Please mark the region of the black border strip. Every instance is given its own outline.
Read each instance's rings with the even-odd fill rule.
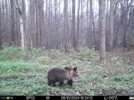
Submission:
[[[0,100],[134,100],[134,96],[0,96]]]

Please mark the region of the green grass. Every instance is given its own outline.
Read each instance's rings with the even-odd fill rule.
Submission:
[[[86,48],[81,49],[79,53],[74,52],[64,53],[59,52],[61,51],[55,50],[48,51],[46,50],[42,51],[41,49],[34,49],[30,51],[26,50],[25,54],[21,50],[21,48],[13,47],[7,47],[0,51],[1,56],[0,57],[0,95],[103,95],[105,90],[106,91],[113,91],[115,95],[116,93],[124,91],[130,88],[134,89],[134,73],[133,66],[125,63],[121,57],[117,55],[116,56],[114,55],[108,58],[107,61],[101,64],[99,62],[99,56],[98,52]],[[47,75],[47,71],[52,68],[57,67],[63,68],[66,66],[70,66],[72,65],[77,66],[78,68],[78,76],[77,80],[74,80],[73,87],[67,86],[66,83],[63,86],[59,87],[52,87],[47,85],[47,81],[46,77]],[[132,52],[127,52],[129,53],[127,54],[131,53],[132,56]],[[126,60],[129,61],[129,59]]]

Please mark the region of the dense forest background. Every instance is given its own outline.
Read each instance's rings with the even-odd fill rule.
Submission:
[[[12,45],[21,46],[21,36],[24,40],[24,47],[35,48],[58,49],[63,51],[67,51],[73,48],[77,50],[77,48],[84,46],[91,48],[99,49],[100,38],[101,36],[99,26],[99,5],[98,0],[63,0],[65,1],[57,0],[0,0],[0,48],[4,44],[11,46]],[[109,50],[109,43],[113,38],[113,48],[123,47],[131,49],[130,48],[134,47],[134,4],[133,0],[105,0],[104,9],[105,30],[106,38],[106,50]],[[23,32],[21,35],[20,28],[20,24],[23,24]],[[24,23],[20,23],[19,12],[22,17],[22,22]],[[16,1],[18,5],[15,4]]]

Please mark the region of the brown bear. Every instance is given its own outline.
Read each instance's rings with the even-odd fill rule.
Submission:
[[[59,86],[61,86],[62,85],[64,80],[67,80],[67,84],[71,86],[72,86],[73,82],[73,78],[72,80],[73,76],[78,76],[77,73],[77,67],[65,67],[64,69],[60,68],[54,68],[48,71],[47,80],[48,78],[48,85],[51,85],[56,86],[56,82],[59,82]]]

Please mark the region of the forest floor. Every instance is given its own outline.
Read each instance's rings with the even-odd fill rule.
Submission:
[[[74,50],[70,50],[68,53],[64,53],[57,50],[44,50],[36,49],[28,50],[24,53],[21,48],[15,47],[4,47],[0,52],[0,95],[39,95],[39,96],[44,95],[49,95],[53,96],[56,95],[87,95],[91,96],[96,95],[94,96],[103,95],[134,95],[134,50],[130,51],[124,51],[121,49],[116,49],[111,53],[107,52],[106,54],[107,56],[107,60],[102,63],[99,62],[99,52],[92,49],[90,50],[87,48],[80,48],[80,52],[75,52]],[[51,68],[58,67],[63,68],[67,66],[76,66],[78,67],[77,71],[79,76],[75,79],[72,87],[66,85],[66,80],[64,85],[60,87],[56,86],[57,87],[48,86],[47,83],[47,78],[46,80],[47,73]]]

